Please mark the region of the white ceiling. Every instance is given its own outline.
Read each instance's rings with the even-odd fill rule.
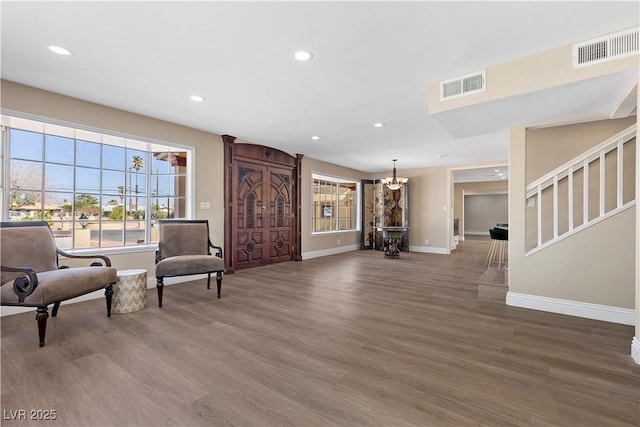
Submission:
[[[1,78],[97,103],[268,146],[368,172],[389,172],[396,157],[398,170],[441,165],[506,162],[508,127],[550,118],[568,118],[611,110],[637,76],[629,72],[436,115],[429,116],[426,89],[429,84],[518,58],[639,25],[639,2],[560,2],[266,2],[14,2],[2,1]],[[291,59],[297,49],[311,50],[315,58],[304,64]],[[73,51],[73,56],[63,57],[49,52],[48,45],[61,45]],[[203,95],[207,100],[197,104],[188,99],[191,94]],[[378,120],[387,124],[382,129],[372,127]],[[311,141],[312,134],[322,139]]]

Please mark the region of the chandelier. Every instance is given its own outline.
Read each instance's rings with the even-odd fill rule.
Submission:
[[[408,178],[402,177],[396,177],[396,170],[395,163],[398,159],[393,159],[394,164],[393,171],[393,176],[381,179],[382,183],[387,186],[391,190],[397,190],[401,188],[408,180]]]

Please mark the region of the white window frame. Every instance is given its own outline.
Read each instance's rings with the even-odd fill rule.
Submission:
[[[312,172],[311,184],[310,187],[311,201],[310,205],[311,221],[310,227],[312,235],[321,235],[358,232],[361,230],[361,180],[338,177],[326,175],[320,173]],[[343,183],[356,184],[356,216],[355,221],[356,225],[355,228],[343,230],[338,229],[334,230],[320,231],[314,231],[314,214],[315,210],[314,201],[314,184],[315,180],[322,180],[338,184]],[[339,212],[339,207],[338,205],[336,211]]]
[[[196,148],[192,146],[145,137],[90,127],[34,115],[11,111],[3,109],[0,113],[0,123],[3,129],[2,140],[0,144],[0,164],[2,168],[0,175],[0,216],[2,221],[9,221],[9,208],[8,199],[10,192],[9,186],[10,163],[11,157],[9,153],[8,140],[4,134],[5,128],[10,128],[80,140],[144,151],[147,153],[163,151],[182,151],[187,153],[184,214],[181,218],[191,219],[195,210],[195,164]],[[113,253],[145,251],[157,248],[157,242],[148,242],[139,245],[117,246],[65,249],[68,253],[90,253]],[[150,229],[154,221],[148,213],[145,217],[145,235],[150,237]],[[146,188],[150,189],[151,169],[147,168],[146,176],[147,184]],[[148,189],[146,197],[151,200]],[[145,207],[150,203],[145,202]]]

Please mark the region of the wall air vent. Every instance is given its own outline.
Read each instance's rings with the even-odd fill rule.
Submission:
[[[614,60],[625,57],[639,54],[639,38],[640,28],[633,28],[604,36],[574,44],[573,49],[573,68],[577,68]]]
[[[442,81],[440,85],[440,99],[442,100],[449,99],[474,93],[485,91],[486,86],[485,75],[485,71],[483,70],[462,76]]]

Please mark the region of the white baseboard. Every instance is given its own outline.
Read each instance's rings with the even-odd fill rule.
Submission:
[[[636,335],[632,340],[631,351],[631,355],[634,361],[638,364],[640,364],[640,340]]]
[[[172,277],[168,277],[163,280],[166,287],[174,284],[208,278],[206,274],[201,274],[199,275]],[[94,299],[104,298],[104,290],[99,290],[65,301],[63,301],[61,305],[71,304]],[[27,312],[35,312],[36,308],[32,307],[2,306],[0,309],[0,317]],[[156,279],[153,277],[147,277],[147,287],[148,289],[156,287]]]
[[[355,244],[356,245],[343,246],[315,251],[307,252],[302,252],[302,259],[304,260],[343,253],[357,250],[361,249],[359,245]]]
[[[511,292],[507,292],[506,304],[512,306],[543,311],[610,322],[628,325],[635,325],[635,310],[617,307],[560,299]]]
[[[430,253],[441,254],[449,254],[450,252],[445,248],[439,247],[417,246],[411,246],[410,244],[409,248],[410,252]]]

